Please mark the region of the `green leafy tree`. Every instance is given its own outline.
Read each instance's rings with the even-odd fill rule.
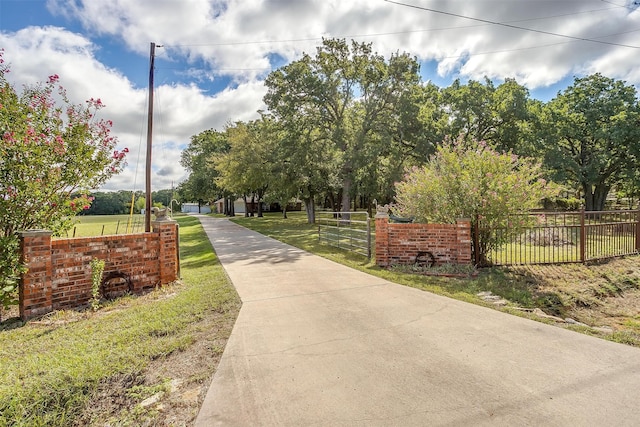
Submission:
[[[104,215],[127,214],[130,212],[132,193],[129,191],[119,191],[115,192],[92,192],[91,195],[94,198],[89,209],[82,212],[81,215]]]
[[[246,205],[249,198],[258,205],[258,216],[262,217],[262,209],[261,204],[265,194],[273,179],[272,170],[274,166],[273,149],[274,144],[273,135],[269,121],[265,119],[260,119],[248,123],[238,122],[231,126],[227,127],[226,133],[230,149],[225,155],[219,156],[216,162],[216,169],[219,175],[217,182],[219,186],[233,193],[242,195]],[[245,216],[249,215],[248,209],[245,209]]]
[[[178,192],[183,202],[197,201],[201,203],[208,203],[224,196],[228,196],[221,187],[217,185],[218,172],[215,165],[218,158],[228,152],[229,146],[226,133],[210,129],[193,136],[188,147],[181,154],[181,165],[190,172],[188,179],[179,185]]]
[[[414,85],[402,94],[398,101],[397,106],[393,114],[390,131],[388,135],[404,157],[410,157],[419,163],[424,163],[434,152],[438,145],[450,131],[449,127],[450,115],[443,98],[443,91],[434,84],[430,82],[424,85]]]
[[[458,79],[450,86],[443,89],[442,102],[449,113],[448,135],[461,136],[467,140],[485,141],[500,150],[522,153],[526,152],[530,142],[524,139],[530,136],[527,126],[530,116],[528,106],[530,101],[528,90],[512,79],[508,79],[496,88],[490,79],[485,79],[484,83],[472,80],[463,85]]]
[[[530,160],[510,153],[499,153],[483,142],[458,140],[452,143],[448,142],[439,147],[436,153],[425,166],[410,169],[403,180],[396,185],[396,198],[398,212],[403,215],[415,217],[417,221],[424,222],[453,223],[459,218],[470,218],[474,227],[480,219],[484,228],[504,227],[510,222],[508,229],[517,234],[525,223],[514,223],[514,215],[528,212],[540,205],[542,199],[556,195],[558,191],[558,187],[542,179],[541,165]],[[499,246],[512,236],[506,233],[498,235],[485,232],[480,234],[478,247],[473,249],[478,253],[481,264],[486,263],[486,255],[492,249]]]
[[[0,260],[0,303],[10,302],[20,271],[17,249],[17,234],[20,230],[33,229],[50,229],[57,235],[72,227],[74,215],[90,207],[91,198],[86,195],[89,189],[98,188],[123,167],[127,148],[121,151],[115,150],[117,139],[111,135],[111,121],[95,118],[96,112],[104,107],[100,99],[90,99],[85,105],[76,105],[69,101],[64,90],[59,84],[57,75],[50,76],[46,83],[24,88],[20,95],[5,77],[10,70],[4,63],[0,53],[0,245],[3,249]]]
[[[342,210],[349,210],[359,169],[376,160],[380,146],[374,143],[380,139],[374,134],[388,131],[395,106],[402,93],[419,82],[418,65],[415,59],[406,54],[393,54],[389,60],[372,51],[371,44],[352,42],[350,46],[345,40],[324,39],[315,56],[305,54],[302,58],[271,73],[265,83],[268,89],[264,99],[270,113],[287,129],[294,135],[306,134],[301,129],[310,129],[307,141],[324,146],[326,158],[336,161],[332,166],[341,180]]]
[[[598,73],[584,78],[577,78],[572,85],[548,103],[544,110],[542,139],[546,156],[545,163],[555,172],[555,178],[580,189],[583,194],[586,210],[595,211],[603,210],[607,196],[612,187],[633,180],[640,163],[640,110],[635,88],[622,81],[609,78]]]
[[[134,204],[134,212],[136,213],[140,213],[145,209],[146,205],[146,197],[139,195]]]

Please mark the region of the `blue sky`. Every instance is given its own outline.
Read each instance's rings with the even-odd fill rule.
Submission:
[[[12,69],[10,77],[17,86],[45,80],[48,75],[58,74],[73,100],[79,102],[92,97],[102,99],[108,107],[100,113],[115,122],[114,130],[122,146],[130,148],[129,164],[123,173],[110,181],[104,189],[141,189],[143,182],[139,152],[145,138],[149,42],[165,46],[157,49],[155,83],[154,189],[169,188],[187,177],[179,163],[180,153],[193,135],[210,128],[222,129],[227,122],[256,118],[265,92],[263,81],[268,72],[301,56],[302,52],[314,52],[322,37],[337,37],[371,42],[376,51],[388,57],[393,51],[408,52],[419,59],[423,78],[445,87],[458,77],[462,80],[490,78],[497,83],[511,77],[529,88],[532,97],[547,101],[572,82],[574,78],[597,72],[640,85],[640,13],[634,0],[414,0],[401,1],[369,0],[89,0],[0,0],[0,47]]]

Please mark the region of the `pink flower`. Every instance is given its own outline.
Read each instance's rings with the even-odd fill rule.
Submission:
[[[48,82],[51,84],[55,83],[59,80],[59,76],[56,74],[49,76]]]

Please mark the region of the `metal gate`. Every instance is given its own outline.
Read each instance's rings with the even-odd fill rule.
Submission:
[[[336,247],[363,255],[370,259],[372,254],[371,220],[367,211],[361,212],[317,212],[316,217],[316,222],[318,226],[318,234],[320,242],[324,242]]]

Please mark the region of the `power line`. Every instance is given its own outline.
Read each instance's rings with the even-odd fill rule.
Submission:
[[[427,29],[421,29],[378,33],[356,34],[348,35],[332,36],[330,37],[345,38],[360,38],[384,36],[417,33],[443,31],[464,29],[484,26],[489,25],[495,25],[495,23],[488,21],[477,20],[484,23],[480,24],[470,25],[464,25]],[[182,44],[174,45],[165,45],[165,47],[197,47],[220,46],[230,46],[260,44],[283,43],[290,43],[314,41],[320,41],[324,37],[312,37],[308,38],[271,40],[255,40],[231,42],[209,43]],[[568,13],[516,20],[504,21],[504,25],[522,22],[526,22],[550,19],[589,13],[606,11],[615,9],[621,6],[613,4],[615,7],[611,7]],[[410,7],[416,7],[418,6],[405,5]],[[396,4],[404,5],[400,3]]]
[[[475,56],[514,52],[556,46],[576,42],[576,40],[570,40],[568,41],[552,43],[508,49],[504,49],[491,51],[468,53],[457,55],[446,56],[439,59],[452,59],[464,57],[471,57]],[[272,70],[272,67],[267,67],[263,68],[214,68],[209,71],[216,72],[241,71],[252,71],[263,72]],[[159,70],[177,70],[186,72],[194,69],[198,70],[201,68],[165,67],[155,67]],[[599,36],[599,37],[603,38],[627,34],[640,31],[640,28],[635,29],[622,32],[608,34]]]
[[[573,36],[541,30],[534,29],[515,25],[502,22],[498,22],[474,17],[467,16],[451,12],[448,12],[434,9],[400,2],[391,0],[384,0],[384,1],[392,4],[439,14],[461,18],[498,26],[549,35],[575,40],[602,44],[629,48],[640,49],[640,46],[635,46],[587,38]]]
[[[622,5],[606,0],[599,0],[602,2],[609,4],[632,11],[636,9],[640,4],[640,0],[635,0],[628,5]]]

